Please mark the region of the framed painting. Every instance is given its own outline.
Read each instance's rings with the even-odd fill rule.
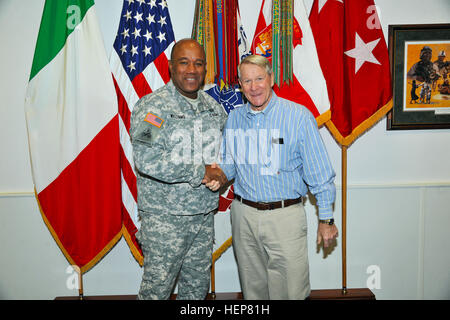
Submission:
[[[387,130],[436,129],[450,128],[450,24],[432,24],[430,25],[389,25],[389,49],[393,86],[393,107],[387,116]]]

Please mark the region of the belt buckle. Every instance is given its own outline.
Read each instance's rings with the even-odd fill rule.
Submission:
[[[274,210],[275,208],[275,204],[272,202],[258,202],[259,206],[261,206],[261,207],[257,209],[260,210]]]

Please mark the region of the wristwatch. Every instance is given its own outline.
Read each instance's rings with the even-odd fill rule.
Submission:
[[[321,223],[325,224],[330,225],[330,226],[334,224],[334,220],[332,217],[331,219],[319,220],[319,223]]]

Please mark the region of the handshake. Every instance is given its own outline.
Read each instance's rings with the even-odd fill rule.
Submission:
[[[205,174],[202,183],[206,185],[211,191],[216,191],[228,181],[227,177],[226,176],[220,167],[215,163],[211,164],[213,165],[205,165]]]

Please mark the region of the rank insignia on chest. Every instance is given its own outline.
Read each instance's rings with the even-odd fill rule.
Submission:
[[[164,121],[164,120],[155,115],[151,113],[148,113],[145,118],[144,121],[145,121],[159,128],[161,127]]]

